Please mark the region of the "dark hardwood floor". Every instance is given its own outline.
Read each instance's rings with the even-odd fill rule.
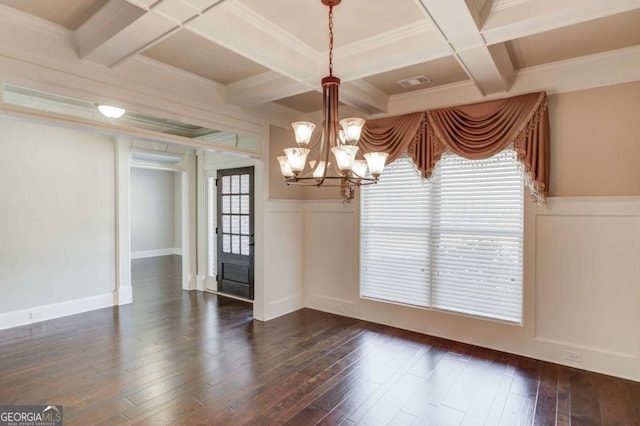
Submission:
[[[0,332],[0,404],[64,404],[65,424],[195,424],[388,425],[640,425],[640,383],[623,380],[307,309],[264,323],[253,321],[250,305],[206,293],[181,291],[180,286],[180,257],[165,257],[133,261],[134,304],[118,308],[104,309]]]

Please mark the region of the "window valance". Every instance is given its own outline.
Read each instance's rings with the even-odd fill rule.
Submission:
[[[498,100],[461,106],[444,108],[400,116],[368,121],[363,129],[360,144],[364,152],[385,150],[390,153],[388,163],[394,161],[406,150],[425,179],[430,177],[437,163],[445,152],[452,152],[465,158],[480,159],[491,157],[512,144],[525,173],[525,179],[533,195],[539,202],[543,202],[549,188],[549,154],[550,146],[547,96],[545,92],[539,92]]]

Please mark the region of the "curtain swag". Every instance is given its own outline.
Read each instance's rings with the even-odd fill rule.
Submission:
[[[498,100],[461,106],[444,108],[400,116],[368,121],[364,126],[360,144],[364,152],[383,150],[389,152],[388,164],[398,158],[406,149],[424,178],[430,177],[442,155],[448,151],[469,159],[482,159],[490,157],[510,146],[514,148],[523,169],[527,185],[539,203],[544,203],[549,187],[549,157],[550,145],[547,95],[544,91]]]

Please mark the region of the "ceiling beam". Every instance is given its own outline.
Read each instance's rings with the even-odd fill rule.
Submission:
[[[442,38],[434,26],[423,22],[373,37],[362,42],[353,43],[336,49],[334,53],[334,61],[335,75],[342,79],[341,96],[345,103],[369,113],[379,113],[387,110],[388,95],[368,84],[360,78],[404,67],[417,64],[451,55],[450,47]],[[323,57],[322,64],[316,67],[311,78],[305,81],[293,79],[276,72],[268,72],[227,85],[227,98],[230,103],[240,106],[246,106],[273,101],[312,90],[321,90],[320,83],[321,77],[328,73],[328,59]],[[266,65],[273,70],[275,64]],[[251,53],[244,52],[244,57]]]
[[[340,90],[340,102],[353,107],[366,113],[372,115],[387,112],[390,96],[374,87],[362,80],[354,80],[341,83]]]
[[[509,91],[513,76],[513,67],[507,55],[502,55],[498,52],[499,58],[495,58],[489,49],[478,27],[479,16],[476,8],[470,9],[464,0],[420,0],[422,4],[438,27],[442,35],[449,44],[452,53],[483,95],[505,92]]]
[[[77,51],[80,57],[111,67],[115,66],[136,55],[180,29],[186,23],[218,4],[222,0],[203,0],[195,2],[194,0],[153,0],[109,0],[107,4],[92,16],[80,27],[74,33],[74,39]]]
[[[556,0],[540,0],[535,2],[535,7],[526,3],[506,8],[498,8],[488,13],[482,29],[482,35],[487,44],[491,45],[559,28],[632,10],[638,8],[638,0],[583,0],[575,2],[560,2]],[[493,5],[499,7],[499,3]]]
[[[319,53],[293,36],[275,25],[251,9],[239,2],[222,2],[220,6],[206,12],[186,24],[185,28],[221,46],[287,77],[299,82],[316,78],[320,61]],[[242,33],[241,37],[237,34],[240,29]]]
[[[273,71],[269,71],[259,75],[241,80],[227,85],[227,102],[239,106],[244,107],[261,104],[273,101],[313,90],[314,86],[303,82],[299,82]]]

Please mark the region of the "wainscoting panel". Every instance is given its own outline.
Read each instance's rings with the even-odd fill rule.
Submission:
[[[538,216],[536,227],[537,258],[536,267],[536,338],[567,343],[578,346],[630,356],[637,356],[638,323],[636,310],[640,293],[637,261],[640,236],[637,231],[637,217],[621,216],[582,216],[560,215],[556,216]]]
[[[264,231],[264,242],[270,242],[269,247],[265,247],[264,252],[265,259],[264,264],[265,286],[264,290],[265,310],[265,319],[271,319],[296,310],[303,306],[303,289],[302,285],[303,273],[303,217],[302,202],[294,201],[272,200],[267,203],[265,216]]]
[[[358,266],[359,262],[358,243],[356,238],[358,222],[354,206],[350,205],[344,205],[339,201],[307,201],[305,208],[305,271],[305,289],[307,293],[307,306],[339,314],[354,315],[353,307],[358,298]]]
[[[575,348],[623,357],[638,357],[640,326],[640,209],[638,201],[632,198],[597,197],[588,199],[551,199],[549,212],[541,211],[536,217],[536,292],[535,339],[540,341],[570,345]]]

